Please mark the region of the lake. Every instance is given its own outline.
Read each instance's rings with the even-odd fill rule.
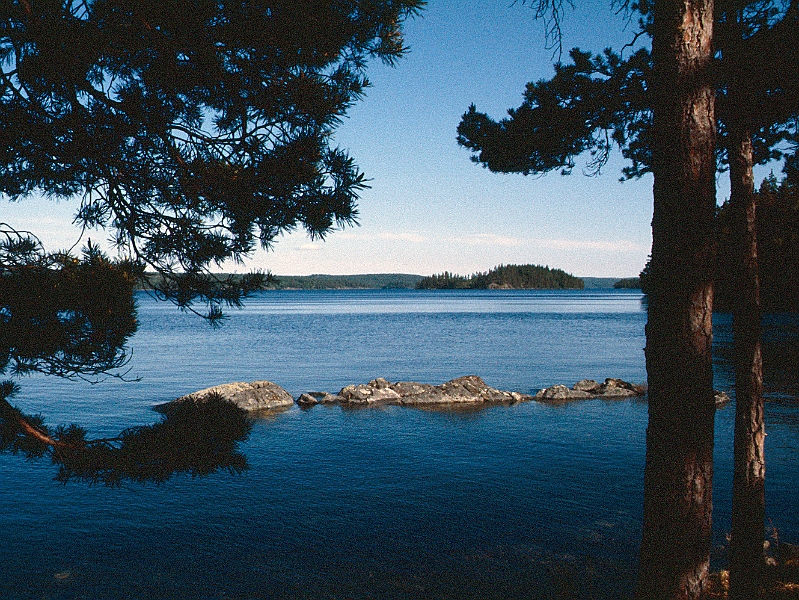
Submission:
[[[117,489],[54,483],[51,465],[0,454],[0,529],[3,533],[0,599],[320,598],[622,598],[632,595],[641,525],[647,408],[644,400],[590,401],[554,406],[533,402],[475,410],[421,410],[407,407],[290,409],[258,420],[243,449],[251,466],[242,476],[222,473],[203,478],[178,477],[160,486],[129,484]],[[50,424],[78,422],[98,438],[159,419],[152,406],[198,389],[230,381],[272,380],[296,396],[307,391],[331,391],[378,377],[436,383],[475,373],[495,388],[531,393],[551,384],[614,377],[644,383],[644,311],[640,293],[629,291],[454,291],[364,290],[265,292],[249,300],[244,310],[231,310],[222,329],[210,329],[201,319],[139,295],[140,331],[132,338],[128,382],[111,379],[94,385],[42,377],[24,378],[15,403],[27,411],[43,413]],[[799,542],[799,376],[799,316],[771,314],[766,320],[767,404],[767,517],[783,540]],[[730,518],[734,405],[717,411],[714,565],[723,565]],[[715,316],[716,388],[731,389],[731,321],[728,315]]]

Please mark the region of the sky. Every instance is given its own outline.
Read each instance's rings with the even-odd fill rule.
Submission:
[[[495,118],[503,117],[507,109],[520,106],[525,83],[553,76],[554,50],[546,45],[544,22],[535,20],[532,8],[514,0],[431,0],[421,15],[407,22],[404,31],[409,53],[392,68],[373,61],[366,72],[372,84],[363,100],[353,106],[334,136],[334,144],[347,150],[371,182],[359,199],[359,225],[330,233],[324,241],[312,240],[302,230],[279,238],[272,251],[258,251],[243,265],[230,265],[227,271],[269,270],[278,275],[381,273],[411,273],[425,275],[447,271],[466,275],[502,264],[538,264],[559,268],[577,276],[626,277],[639,274],[651,249],[652,175],[633,181],[619,182],[623,158],[616,152],[598,178],[582,175],[583,160],[569,177],[553,173],[542,177],[495,174],[469,161],[470,153],[456,144],[456,126],[471,103]],[[612,45],[616,50],[632,39],[635,25],[611,9],[610,0],[589,0],[567,9],[562,24],[564,52],[573,47],[596,51]],[[72,247],[80,232],[70,225],[76,204],[31,198],[15,203],[4,202],[1,220],[36,233],[50,250]],[[108,236],[96,231],[88,234],[95,242]],[[724,182],[720,180],[720,195],[724,195]]]

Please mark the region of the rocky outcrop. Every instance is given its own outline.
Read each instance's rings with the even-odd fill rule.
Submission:
[[[309,407],[318,404],[332,404],[339,403],[342,399],[340,396],[326,392],[308,392],[300,395],[296,402],[302,407]]]
[[[168,410],[169,406],[184,402],[203,402],[213,395],[219,395],[224,399],[232,402],[244,410],[249,411],[263,410],[287,407],[293,405],[294,399],[286,390],[274,383],[267,381],[256,381],[251,383],[237,382],[219,385],[188,394],[162,406],[162,410]]]
[[[610,399],[619,399],[643,396],[646,392],[645,386],[633,384],[620,379],[608,378],[601,384],[593,380],[582,380],[576,383],[570,388],[561,384],[540,390],[535,396],[535,400],[553,402],[562,401],[581,400],[597,398]]]
[[[457,378],[439,385],[427,384],[407,381],[392,383],[383,378],[377,378],[365,384],[353,384],[342,388],[338,394],[317,391],[303,393],[295,402],[304,409],[319,404],[350,406],[361,406],[382,404],[410,406],[426,406],[512,404],[532,400],[554,403],[590,399],[621,399],[643,396],[646,392],[646,386],[633,384],[620,379],[608,378],[601,384],[593,380],[582,380],[569,387],[558,384],[541,390],[534,396],[514,392],[497,390],[489,386],[478,376],[470,375]],[[156,408],[162,411],[168,411],[170,406],[184,402],[202,402],[216,394],[247,411],[265,410],[290,407],[295,401],[290,394],[283,388],[269,381],[257,381],[250,383],[237,382],[219,385],[191,393]],[[723,392],[715,391],[718,407],[730,401],[729,397]]]
[[[424,384],[413,382],[402,382],[392,383],[383,378],[373,380],[366,384],[348,385],[339,392],[340,404],[347,405],[389,404],[411,406],[430,406],[441,405],[503,403],[510,404],[530,399],[533,397],[515,392],[501,391],[490,387],[478,376],[471,375],[458,378],[439,385]]]

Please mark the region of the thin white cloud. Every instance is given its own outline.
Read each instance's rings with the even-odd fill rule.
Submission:
[[[383,232],[378,235],[379,239],[394,241],[400,241],[416,243],[422,243],[428,241],[428,238],[418,233],[407,232],[401,233]]]
[[[465,236],[458,236],[449,238],[449,240],[455,243],[472,246],[516,247],[525,246],[525,241],[518,238],[508,236],[504,236],[493,234],[485,233],[483,234],[473,234]]]
[[[311,242],[299,245],[297,249],[301,251],[317,251],[322,249],[322,245],[317,243]]]
[[[421,234],[413,232],[381,232],[373,234],[356,233],[348,232],[335,233],[336,238],[345,240],[363,243],[373,241],[398,241],[414,243],[423,243],[429,241],[429,238]]]
[[[553,239],[536,239],[530,241],[534,247],[561,250],[589,250],[611,252],[636,252],[648,250],[641,246],[627,240],[615,241],[583,240]]]

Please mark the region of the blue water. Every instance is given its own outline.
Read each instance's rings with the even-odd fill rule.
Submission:
[[[553,406],[533,402],[471,411],[428,411],[398,407],[347,410],[337,407],[293,408],[258,421],[244,449],[252,468],[242,475],[219,474],[200,479],[179,477],[162,485],[127,485],[120,489],[54,484],[51,465],[0,454],[0,527],[3,551],[0,566],[0,599],[144,598],[618,598],[631,595],[640,538],[646,409],[644,401],[596,401]],[[222,329],[212,330],[197,318],[142,296],[139,303],[140,330],[132,340],[128,383],[112,379],[95,385],[40,377],[24,378],[17,404],[29,412],[43,412],[50,423],[80,422],[97,438],[158,419],[151,406],[188,392],[227,381],[270,379],[296,395],[311,390],[333,391],[378,377],[437,383],[462,375],[479,374],[493,387],[530,393],[550,384],[610,376],[644,382],[644,314],[638,293],[623,291],[513,292],[314,291],[265,293],[249,301],[243,311],[233,311]],[[799,389],[792,363],[775,361],[768,408],[768,515],[783,539],[799,541],[799,515],[795,490],[799,475]],[[733,406],[717,412],[714,561],[721,563],[729,524]],[[782,315],[768,323],[769,350],[799,348],[797,317]],[[716,387],[730,389],[729,318],[717,316]]]

